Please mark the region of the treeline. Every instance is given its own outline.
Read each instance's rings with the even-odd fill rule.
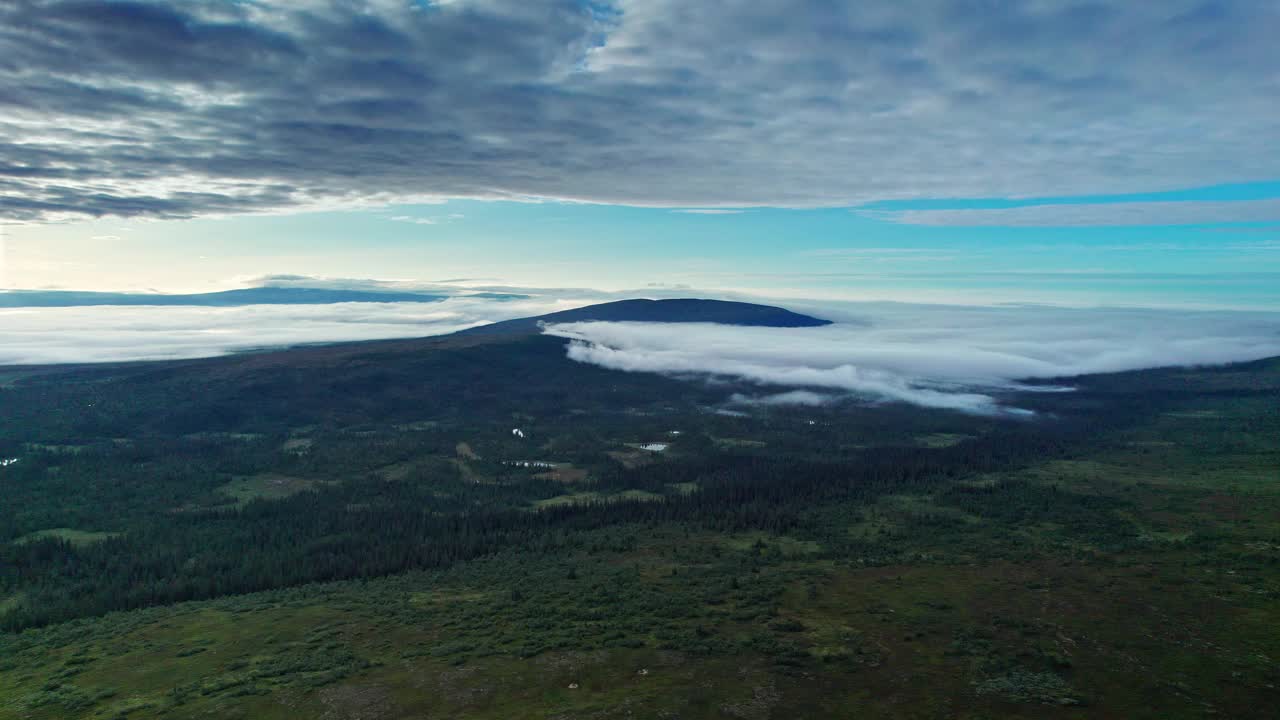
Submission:
[[[814,508],[871,502],[885,494],[946,489],[955,478],[1015,468],[1087,447],[1104,433],[1163,411],[1189,395],[1252,393],[1247,382],[1223,383],[1187,381],[1185,370],[1083,378],[1076,393],[1020,393],[1011,403],[1041,413],[1029,422],[976,418],[904,406],[804,409],[822,419],[816,426],[785,410],[746,420],[704,412],[727,389],[637,373],[617,373],[566,361],[558,342],[537,338],[502,347],[452,349],[387,356],[331,357],[303,369],[263,356],[121,370],[117,379],[101,378],[102,370],[0,390],[0,444],[25,458],[0,475],[6,506],[0,522],[0,629],[13,630],[124,609],[324,581],[441,567],[514,547],[538,553],[590,550],[592,529],[671,524],[720,531],[761,530],[794,534],[812,530]],[[1079,524],[1108,514],[1037,485],[941,492],[939,501],[1009,524],[1070,511]],[[531,513],[530,503],[573,490],[527,473],[504,478],[500,459],[541,447],[591,470],[594,492],[642,490],[665,498],[556,507]],[[547,441],[539,446],[488,440],[492,482],[472,483],[450,461],[455,445],[536,417]],[[223,489],[229,479],[265,473],[295,474],[315,484],[312,492],[234,507]],[[647,438],[678,427],[686,432],[675,441],[678,459],[627,469],[604,455],[622,437]],[[32,531],[62,527],[122,534],[80,547],[56,538],[3,543]],[[913,438],[934,431],[970,437],[952,447],[916,448]],[[314,442],[305,454],[283,453],[281,444],[302,426]],[[426,419],[449,431],[387,431],[387,427]],[[404,461],[413,468],[396,481],[373,470]],[[718,442],[754,433],[768,441],[754,446]],[[31,451],[28,444],[56,442],[75,449]],[[893,436],[902,446],[867,448]],[[233,433],[260,435],[258,440],[227,439]]]
[[[473,497],[438,498],[419,483],[366,478],[277,501],[255,501],[240,509],[171,514],[134,527],[122,536],[81,547],[53,538],[0,547],[0,590],[21,594],[24,600],[2,617],[2,628],[14,630],[112,611],[323,581],[384,575],[419,568],[435,568],[513,548],[539,553],[582,550],[593,529],[628,524],[646,525],[679,524],[727,532],[753,530],[786,533],[804,524],[807,511],[834,503],[871,501],[884,494],[926,489],[957,477],[1009,468],[1064,451],[1082,428],[1032,426],[940,449],[891,448],[867,449],[855,461],[840,463],[719,454],[631,469],[620,469],[600,480],[599,488],[646,489],[664,494],[664,501],[630,501],[556,507],[533,513]],[[518,486],[476,486],[474,491],[504,495],[521,492]],[[680,483],[696,483],[699,489],[688,495],[671,489]]]

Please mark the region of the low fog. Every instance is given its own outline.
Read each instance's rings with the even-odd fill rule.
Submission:
[[[983,414],[1020,412],[997,403],[995,393],[1011,389],[1051,391],[1065,388],[1023,386],[1018,381],[1175,365],[1217,364],[1280,355],[1280,313],[1217,310],[1089,309],[1023,305],[974,307],[873,302],[785,302],[788,308],[835,321],[835,325],[813,328],[765,328],[702,324],[618,323],[588,322],[547,326],[547,334],[571,339],[568,358],[617,370],[732,378],[761,384],[760,392],[736,395],[731,402],[738,405],[822,405],[846,399],[896,401]],[[506,301],[459,296],[432,303],[342,303],[326,305],[259,305],[223,308],[185,307],[85,307],[0,309],[0,365],[182,359],[313,343],[433,336],[505,319],[534,316],[618,297],[607,293],[543,290],[541,295]]]
[[[256,305],[222,308],[174,306],[140,307],[119,306],[0,309],[0,365],[179,359],[206,357],[256,349],[318,343],[398,338],[438,335],[500,320],[548,313],[583,304],[549,297],[505,301],[456,297],[433,303],[342,303],[322,305]]]
[[[736,398],[739,403],[815,405],[848,396],[981,413],[1018,412],[998,405],[991,392],[1003,389],[1064,390],[1052,387],[1026,387],[1018,381],[1176,365],[1218,364],[1280,355],[1280,313],[1123,309],[1072,309],[1038,306],[983,308],[868,303],[832,306],[824,316],[838,321],[835,325],[815,328],[763,328],[716,325],[680,326],[646,323],[577,323],[548,326],[546,333],[572,339],[567,355],[574,360],[619,370],[730,377],[768,385],[801,388],[806,391]]]

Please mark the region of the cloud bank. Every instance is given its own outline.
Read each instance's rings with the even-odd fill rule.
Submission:
[[[840,398],[835,395],[817,393],[805,390],[796,390],[786,392],[756,396],[737,393],[733,394],[728,401],[732,404],[758,406],[799,406],[818,407],[831,404]]]
[[[1225,222],[1260,223],[1280,221],[1280,199],[1244,201],[1183,201],[1060,204],[1035,205],[1015,208],[982,209],[858,211],[864,215],[903,224],[966,227],[996,226],[1007,227],[1067,227],[1112,226],[1189,225]]]
[[[440,335],[489,322],[556,311],[585,303],[563,301],[550,297],[500,301],[455,296],[436,303],[341,303],[325,305],[258,305],[218,308],[171,306],[143,307],[115,306],[0,309],[0,365],[180,359],[214,356],[241,351],[306,344]]]
[[[770,386],[802,388],[805,394],[779,394],[752,400],[758,403],[818,404],[832,391],[865,398],[987,414],[1011,411],[1000,406],[993,394],[1001,390],[1028,390],[1018,381],[1176,365],[1218,364],[1280,355],[1280,313],[1055,308],[1038,306],[979,308],[870,303],[844,306],[842,322],[822,328],[754,328],[713,325],[686,327],[644,323],[577,323],[549,326],[546,333],[570,339],[569,358],[617,370],[733,377]]]
[[[1072,195],[1183,187],[1280,178],[1280,53],[1280,5],[1270,0],[1163,0],[1159,2],[1034,0],[994,3],[971,0],[729,0],[713,3],[678,0],[287,0],[156,2],[138,1],[10,0],[0,5],[0,218],[27,222],[100,215],[169,217],[422,201],[445,197],[550,198],[691,208],[848,205],[893,198]]]

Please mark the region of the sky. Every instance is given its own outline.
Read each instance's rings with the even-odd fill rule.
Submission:
[[[1098,204],[1019,205],[997,209],[900,209],[903,203],[866,210],[843,208],[752,208],[706,215],[677,209],[570,203],[455,200],[436,205],[399,205],[376,209],[167,220],[107,219],[7,226],[0,285],[7,287],[196,292],[242,287],[279,274],[426,282],[459,281],[478,286],[583,287],[614,291],[680,287],[753,293],[778,298],[889,299],[913,302],[1043,302],[1074,305],[1136,305],[1235,308],[1280,308],[1280,222],[1218,222],[1189,225],[1041,226],[973,226],[967,213],[1061,213],[1119,212]],[[1153,213],[1187,211],[1199,201],[1167,201],[1112,205],[1170,205]],[[928,224],[890,220],[894,213],[930,215]],[[1218,198],[1223,191],[1211,188],[1203,194]],[[959,214],[962,222],[940,224]]]
[[[192,0],[180,3],[109,0],[10,0],[0,5],[0,288],[200,292],[283,282],[365,287],[518,288],[549,308],[613,297],[693,295],[758,299],[837,310],[841,303],[899,302],[918,307],[1032,307],[1257,312],[1280,311],[1280,5],[1272,0],[869,0],[852,4],[823,0]],[[159,314],[120,309],[0,314],[0,335],[24,349],[34,331],[49,350],[21,356],[53,359],[97,330],[148,327],[159,356],[247,347],[270,328],[306,327],[311,339],[350,339],[498,320],[518,306],[449,301],[447,309],[373,307],[336,319],[286,310]]]
[[[1167,0],[1157,3],[1068,0],[904,0],[835,3],[824,0],[447,0],[196,0],[180,3],[61,0],[12,0],[0,9],[0,287],[184,291],[231,288],[270,274],[425,280],[481,278],[522,285],[641,288],[654,283],[820,296],[1258,306],[1277,302],[1272,276],[1280,267],[1280,8],[1269,0]]]

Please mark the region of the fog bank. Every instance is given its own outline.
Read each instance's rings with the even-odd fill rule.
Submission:
[[[1003,412],[990,393],[1002,389],[1027,389],[1017,381],[1178,365],[1218,364],[1280,355],[1280,313],[1127,309],[1075,309],[1035,306],[1003,307],[962,307],[867,303],[864,307],[846,303],[826,316],[840,320],[835,325],[817,328],[761,328],[718,325],[678,326],[650,323],[576,323],[548,326],[546,333],[571,339],[569,358],[618,370],[725,376],[776,386],[833,391],[868,398],[980,413]],[[772,395],[752,402],[810,404],[829,401],[810,393]]]

